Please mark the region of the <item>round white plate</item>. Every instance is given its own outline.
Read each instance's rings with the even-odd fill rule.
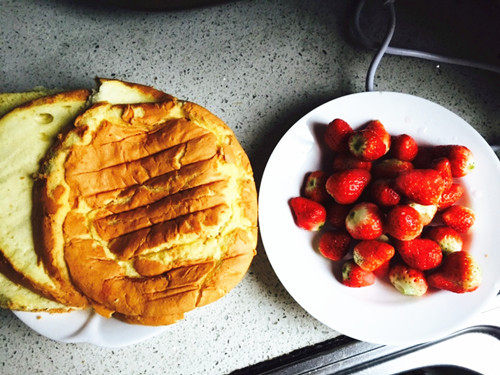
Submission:
[[[87,342],[99,346],[112,348],[121,347],[138,343],[163,332],[169,327],[167,326],[148,326],[128,324],[113,318],[107,319],[89,309],[58,314],[40,313],[13,311],[13,313],[28,326],[40,334],[51,339],[62,342],[71,343]]]
[[[460,327],[497,294],[500,284],[500,232],[498,222],[500,182],[500,164],[495,154],[486,142],[471,126],[458,116],[437,104],[421,98],[405,94],[388,92],[367,92],[340,97],[313,110],[297,122],[283,137],[274,150],[265,169],[260,188],[259,208],[261,237],[268,257],[278,277],[293,298],[314,317],[329,327],[354,338],[368,342],[393,345],[418,343],[442,337]],[[419,298],[405,296],[397,292],[391,285],[378,280],[375,285],[363,288],[349,288],[342,285],[334,276],[335,263],[321,256],[312,246],[315,234],[301,229],[295,225],[288,203],[289,199],[298,195],[306,173],[321,168],[321,152],[317,136],[321,128],[335,118],[343,118],[355,129],[372,119],[379,119],[391,134],[409,133],[420,144],[463,144],[470,148],[476,159],[476,168],[461,181],[468,192],[468,205],[476,212],[476,224],[466,240],[468,249],[481,266],[483,273],[483,283],[474,293],[458,294],[445,291],[437,291]]]

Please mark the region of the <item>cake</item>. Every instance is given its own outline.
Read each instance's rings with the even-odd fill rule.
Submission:
[[[250,163],[230,128],[209,111],[196,104],[180,100],[149,87],[103,78],[98,92],[88,97],[88,92],[79,91],[80,106],[69,106],[66,99],[76,94],[63,93],[37,99],[6,114],[0,121],[0,143],[8,143],[2,135],[13,121],[9,116],[30,107],[18,121],[18,134],[12,129],[6,132],[14,140],[9,151],[15,155],[20,154],[23,128],[44,117],[51,130],[42,138],[40,125],[34,126],[27,142],[38,152],[29,151],[22,157],[30,160],[29,168],[22,169],[19,159],[9,158],[13,177],[7,178],[12,194],[18,196],[16,204],[23,207],[19,228],[7,221],[13,230],[0,232],[0,249],[5,259],[0,259],[0,296],[26,294],[23,303],[1,303],[3,307],[33,311],[59,311],[90,306],[103,316],[114,316],[127,322],[151,325],[170,324],[182,318],[185,312],[214,301],[226,294],[243,278],[255,253],[257,237],[256,192]],[[68,111],[65,119],[46,109],[43,116],[31,109],[49,102]],[[14,183],[24,173],[29,175],[29,183],[21,187]],[[36,175],[34,190],[32,177],[43,157],[43,165]],[[4,246],[10,235],[18,246]],[[0,203],[8,207],[8,195]],[[7,217],[16,216],[14,208]]]

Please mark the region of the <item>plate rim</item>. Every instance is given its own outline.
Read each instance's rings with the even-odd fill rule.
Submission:
[[[109,318],[102,317],[94,311],[87,309],[56,313],[22,311],[10,310],[21,322],[38,334],[53,341],[58,342],[71,344],[84,343],[106,348],[119,348],[137,344],[161,334],[168,329],[169,325],[159,326],[149,326],[133,325],[129,323],[123,322],[113,317]],[[73,333],[59,338],[53,335],[48,335],[40,330],[38,324],[32,324],[32,319],[37,322],[36,316],[41,315],[49,319],[55,315],[58,318],[62,318],[66,320],[75,319],[75,314],[85,313],[88,316],[83,324]],[[105,323],[111,318],[121,324],[126,324],[135,327],[147,327],[142,334],[132,336],[124,335],[125,339],[122,338],[118,344],[115,340],[106,340],[106,336],[101,335],[93,330],[93,325]],[[44,325],[43,318],[39,322]]]

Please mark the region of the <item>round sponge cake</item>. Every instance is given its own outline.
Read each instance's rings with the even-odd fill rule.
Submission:
[[[98,103],[78,117],[73,128],[62,137],[47,159],[42,171],[34,202],[40,202],[43,258],[48,271],[54,273],[69,272],[70,280],[88,299],[99,313],[109,316],[113,314],[126,321],[149,325],[170,324],[182,318],[185,312],[209,303],[223,296],[243,278],[255,253],[257,238],[257,203],[255,186],[249,160],[231,130],[218,118],[200,106],[170,97],[156,103],[128,104]]]

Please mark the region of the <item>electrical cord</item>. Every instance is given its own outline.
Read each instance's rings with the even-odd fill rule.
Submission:
[[[449,64],[459,65],[469,67],[485,70],[500,74],[500,66],[462,59],[449,57],[428,52],[403,48],[393,47],[389,45],[394,34],[396,21],[395,6],[395,0],[389,0],[384,3],[389,7],[390,18],[388,31],[381,46],[377,47],[377,43],[366,36],[363,32],[360,26],[360,18],[362,10],[367,0],[360,0],[356,8],[354,18],[354,33],[360,43],[367,48],[371,49],[378,50],[377,54],[372,61],[366,79],[366,91],[374,91],[374,79],[377,69],[384,54],[398,55],[400,56],[413,57]]]
[[[369,69],[367,74],[366,83],[366,91],[374,91],[374,78],[378,67],[384,54],[385,54],[388,48],[394,34],[396,25],[396,18],[395,11],[394,0],[391,0],[385,3],[389,6],[390,18],[390,22],[388,31],[386,36],[379,50],[372,61]],[[358,19],[358,26],[359,24],[359,17]]]
[[[366,91],[374,91],[374,78],[378,67],[384,54],[398,55],[400,56],[420,58],[433,61],[475,68],[489,71],[500,74],[500,67],[498,66],[462,59],[449,57],[417,50],[394,47],[390,47],[390,43],[394,34],[396,25],[395,0],[388,0],[384,3],[389,7],[390,19],[387,33],[383,41],[371,63],[366,78]],[[364,34],[360,26],[360,18],[361,12],[367,0],[360,0],[355,10],[354,23],[354,30],[359,42],[367,48],[376,50],[378,45]],[[495,153],[500,153],[500,145],[490,145]]]

